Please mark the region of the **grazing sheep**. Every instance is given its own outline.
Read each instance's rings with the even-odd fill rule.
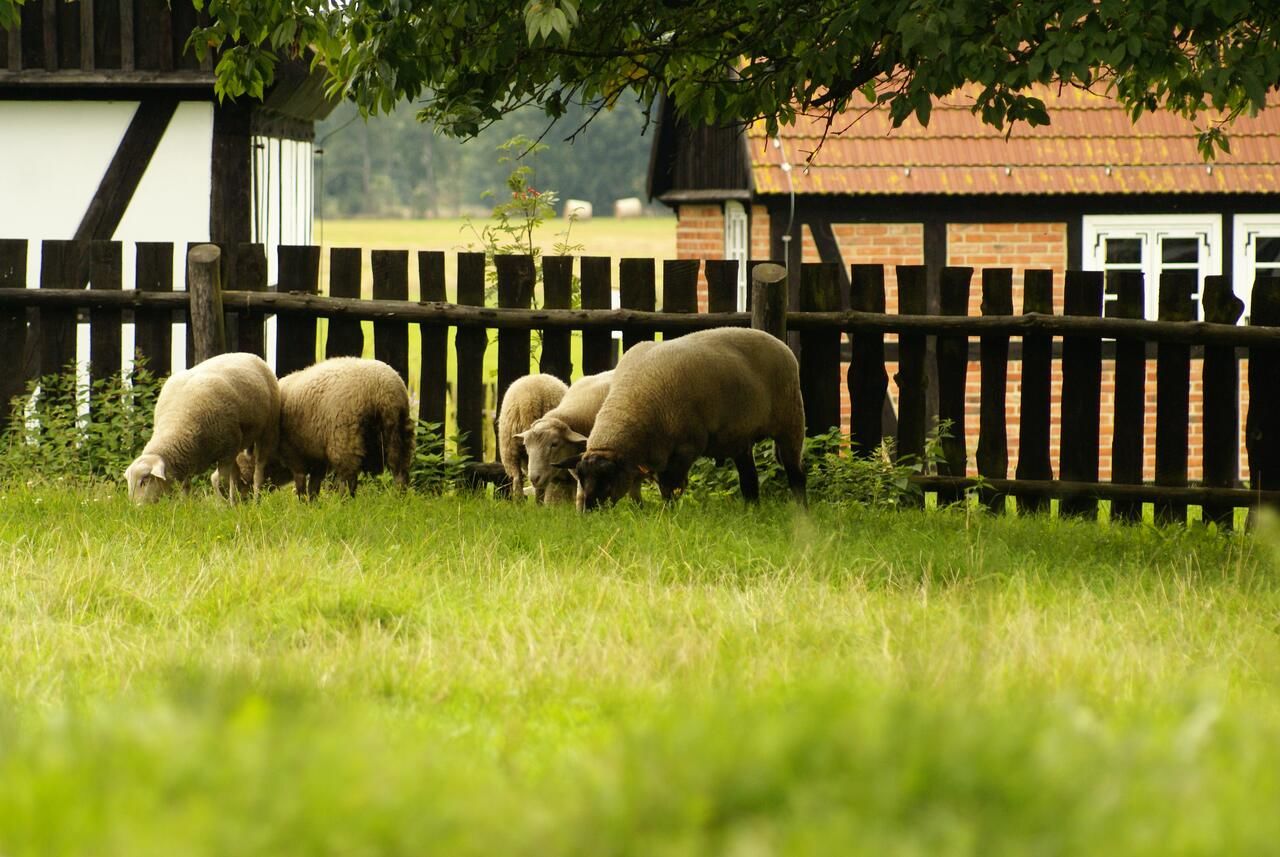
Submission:
[[[296,493],[314,498],[327,471],[331,468],[350,494],[354,496],[359,472],[378,473],[389,468],[398,486],[406,487],[414,442],[407,389],[396,370],[381,361],[339,356],[290,374],[280,380],[280,460],[292,472]]]
[[[538,419],[561,403],[569,388],[562,380],[550,374],[533,374],[518,379],[509,386],[502,399],[498,429],[498,444],[500,460],[512,484],[511,492],[513,499],[522,500],[524,496],[524,477],[529,471],[529,463],[521,440],[522,434]],[[541,500],[541,494],[535,482],[535,495]]]
[[[273,490],[294,484],[292,472],[281,463],[276,456],[266,463],[261,488]],[[246,493],[252,485],[255,471],[255,462],[253,456],[242,450],[236,457],[236,479],[239,490]],[[216,493],[223,493],[223,481],[218,471],[214,470],[211,475],[211,483]]]
[[[786,344],[759,330],[722,328],[697,332],[653,347],[624,377],[617,378],[598,415],[582,456],[561,465],[572,468],[579,485],[577,502],[582,510],[624,497],[644,475],[655,474],[664,499],[671,500],[685,487],[690,466],[702,455],[734,460],[745,500],[758,500],[758,477],[752,452],[755,442],[772,437],[795,501],[805,504],[805,477],[801,461],[805,418],[800,394],[798,363]]]
[[[153,434],[141,454],[125,472],[130,498],[139,503],[154,502],[175,483],[187,488],[192,477],[215,464],[230,501],[244,490],[237,476],[236,454],[251,449],[255,466],[252,482],[255,492],[261,488],[267,459],[276,451],[280,421],[280,393],[275,374],[260,357],[246,352],[214,356],[187,370],[174,373],[164,384],[156,402]]]
[[[516,437],[523,446],[528,464],[528,473],[539,500],[547,504],[573,501],[576,491],[576,483],[568,471],[557,465],[583,452],[599,411],[607,396],[617,372],[624,373],[657,343],[641,342],[624,353],[616,369],[584,377],[573,383],[561,402]],[[636,483],[634,497],[639,501],[639,483]]]

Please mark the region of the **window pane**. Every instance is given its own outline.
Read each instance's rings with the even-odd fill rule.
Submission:
[[[1142,263],[1142,240],[1137,238],[1129,238],[1119,239],[1111,238],[1106,240],[1106,263],[1110,264],[1117,263]]]
[[[1195,238],[1165,238],[1162,242],[1162,263],[1195,263],[1199,261],[1200,241]]]
[[[1258,237],[1255,242],[1255,263],[1280,263],[1280,237],[1274,236],[1267,237]]]

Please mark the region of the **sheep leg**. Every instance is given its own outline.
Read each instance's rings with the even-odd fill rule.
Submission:
[[[748,504],[759,502],[759,479],[752,449],[748,448],[744,453],[733,458],[739,477],[740,487],[744,499]]]
[[[237,489],[239,485],[239,475],[238,468],[234,456],[229,462],[225,460],[218,463],[217,472],[220,483],[226,487],[226,499],[233,505],[236,501]]]
[[[682,467],[676,465],[658,474],[658,483],[661,495],[664,501],[668,503],[673,503],[683,491],[687,484],[688,467]]]
[[[308,499],[314,499],[318,496],[326,470],[326,466],[321,463],[310,468],[307,477],[307,495]]]
[[[307,495],[307,475],[305,471],[297,471],[293,473],[295,492],[297,497],[306,499]]]
[[[803,440],[780,438],[775,437],[776,458],[784,469],[793,498],[802,507],[807,507],[806,477],[803,467],[802,456]]]

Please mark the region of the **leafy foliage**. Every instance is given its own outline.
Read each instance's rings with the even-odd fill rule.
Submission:
[[[22,478],[115,480],[141,451],[151,433],[155,402],[162,383],[148,371],[140,357],[131,373],[116,374],[92,383],[77,377],[74,364],[62,373],[48,375],[30,383],[25,393],[12,399],[9,428],[0,445],[0,476]],[[91,411],[84,407],[86,401],[91,404]]]
[[[329,70],[329,92],[352,99],[365,113],[388,112],[406,98],[423,103],[419,115],[454,136],[472,136],[498,117],[534,103],[550,118],[561,118],[573,103],[606,110],[629,92],[650,109],[662,92],[691,123],[731,123],[762,119],[770,133],[801,111],[829,118],[872,101],[886,106],[897,123],[912,115],[927,123],[933,101],[969,83],[976,86],[975,112],[997,128],[1018,120],[1040,125],[1048,120],[1043,102],[1025,92],[1032,83],[1111,88],[1133,114],[1164,108],[1195,119],[1211,107],[1230,117],[1259,110],[1280,77],[1280,6],[1241,0],[1166,0],[1148,5],[1119,0],[960,0],[882,0],[872,3],[826,0],[797,6],[789,0],[688,0],[657,4],[642,0],[535,0],[504,2],[322,4],[305,0],[193,0],[211,19],[188,42],[198,55],[230,41],[216,68],[219,96],[261,95],[280,57],[310,53]],[[1221,127],[1211,122],[1203,126],[1201,144],[1206,153],[1223,142]],[[0,23],[12,16],[8,0],[0,0]]]
[[[444,442],[443,427],[441,423],[418,420],[415,427],[415,450],[409,473],[409,484],[413,489],[430,494],[444,494],[455,488],[463,477],[467,460],[449,452]]]

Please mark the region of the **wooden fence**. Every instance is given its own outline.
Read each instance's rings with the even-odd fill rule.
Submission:
[[[995,510],[1012,494],[1020,507],[1034,509],[1057,497],[1063,513],[1095,515],[1099,499],[1110,500],[1112,516],[1135,520],[1150,501],[1161,520],[1185,520],[1188,504],[1202,507],[1204,519],[1229,524],[1235,508],[1280,501],[1280,403],[1265,393],[1280,367],[1280,278],[1260,277],[1253,290],[1250,325],[1237,325],[1242,307],[1223,277],[1209,277],[1202,297],[1206,320],[1195,321],[1195,272],[1169,272],[1159,284],[1160,320],[1141,320],[1142,275],[1124,272],[1106,284],[1115,298],[1105,319],[1101,272],[1066,271],[1064,314],[1053,315],[1052,271],[1026,271],[1022,315],[1014,315],[1011,269],[985,269],[976,285],[972,268],[947,267],[938,273],[938,314],[927,314],[928,272],[924,266],[897,266],[899,314],[886,314],[883,266],[854,265],[846,310],[835,265],[807,264],[801,267],[797,311],[755,306],[757,319],[798,346],[807,427],[815,434],[840,424],[841,385],[848,384],[851,443],[862,452],[879,446],[888,387],[887,351],[897,358],[897,454],[920,457],[926,449],[929,377],[936,378],[937,417],[954,425],[937,474],[915,477],[923,487],[948,498],[976,485]],[[579,309],[573,309],[574,258],[543,257],[540,308],[535,309],[535,260],[517,255],[496,258],[496,301],[488,301],[484,254],[457,253],[454,302],[446,302],[446,256],[443,252],[371,251],[372,300],[361,299],[362,250],[339,248],[328,251],[328,296],[320,296],[321,248],[280,246],[277,283],[268,286],[266,258],[260,245],[239,245],[188,263],[189,292],[173,291],[173,244],[137,244],[134,289],[122,289],[122,246],[117,242],[43,241],[38,289],[27,289],[28,242],[0,241],[0,393],[8,400],[32,374],[59,371],[75,358],[76,323],[89,322],[91,375],[102,378],[121,365],[122,323],[134,323],[136,347],[158,374],[169,372],[173,324],[189,319],[223,329],[226,347],[265,354],[264,319],[276,317],[274,364],[280,376],[314,362],[321,343],[326,357],[364,352],[362,321],[373,321],[373,355],[395,367],[416,391],[422,420],[444,423],[451,396],[463,454],[478,458],[486,430],[484,367],[490,328],[497,331],[497,398],[531,366],[531,331],[541,331],[540,369],[569,380],[572,331],[581,331],[581,373],[605,371],[615,360],[613,332],[620,332],[623,346],[711,327],[750,325],[753,314],[737,311],[737,269],[734,261],[622,259],[618,269],[619,309],[612,309],[612,261],[605,256],[578,259]],[[1099,482],[1101,374],[1105,361],[1115,372],[1111,480]],[[1020,339],[1018,464],[1010,479],[1006,387],[1011,338]],[[1156,364],[1155,481],[1142,482],[1147,363]],[[1246,432],[1248,489],[1237,471],[1240,360],[1244,358],[1251,390]],[[1203,422],[1203,480],[1189,485],[1187,438],[1193,418]],[[1203,407],[1195,417],[1189,409],[1192,348],[1203,361]],[[786,294],[779,267],[754,271],[760,295]],[[982,387],[976,415],[966,409],[966,377],[975,356]],[[409,328],[419,325],[420,375],[409,379]],[[1059,472],[1054,475],[1049,440],[1055,416],[1061,427]],[[1061,372],[1061,405],[1055,415],[1049,387],[1055,360]],[[972,288],[981,288],[982,316],[967,316]],[[709,312],[698,312],[699,273],[706,277]],[[450,327],[455,328],[456,372],[447,378]],[[420,301],[409,300],[409,264],[416,264]],[[964,427],[977,418],[977,450],[967,450]],[[851,362],[842,379],[842,340],[848,334]],[[222,304],[200,304],[207,280]],[[980,480],[964,475],[972,451]],[[662,306],[657,306],[657,265],[662,264]],[[318,344],[318,318],[328,319],[327,337]]]

